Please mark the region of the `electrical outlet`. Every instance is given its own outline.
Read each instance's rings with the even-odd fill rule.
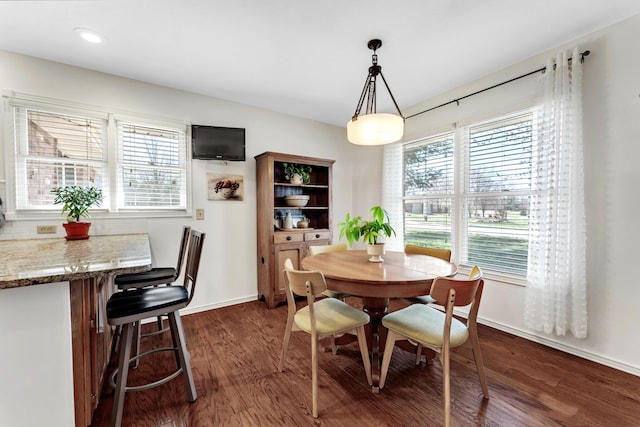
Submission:
[[[49,225],[47,226],[37,226],[37,234],[56,234],[57,232],[57,226],[53,225]]]
[[[204,220],[204,209],[196,209],[196,220]]]

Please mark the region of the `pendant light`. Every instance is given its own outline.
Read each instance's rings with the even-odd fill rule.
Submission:
[[[378,38],[369,41],[367,45],[369,49],[373,50],[372,59],[372,65],[369,69],[365,84],[354,114],[352,118],[347,124],[347,137],[350,143],[360,145],[381,145],[395,142],[401,139],[404,133],[404,118],[382,73],[381,66],[378,65],[376,50],[381,47],[382,43]],[[376,77],[380,75],[398,113],[399,114],[381,113],[376,112]],[[365,114],[361,115],[361,111],[366,98],[366,107]]]

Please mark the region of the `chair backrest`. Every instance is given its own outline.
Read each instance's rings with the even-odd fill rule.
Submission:
[[[183,229],[180,247],[179,250],[177,263],[176,270],[176,280],[180,276],[183,263],[189,239],[191,227],[184,225]]]
[[[295,270],[291,260],[288,258],[285,260],[283,273],[285,281],[285,289],[288,307],[288,317],[291,322],[297,310],[294,295],[305,295],[307,298],[309,313],[311,321],[312,336],[316,336],[316,332],[314,307],[315,297],[325,291],[327,287],[324,275],[318,271],[303,271]]]
[[[435,303],[444,306],[448,317],[451,316],[454,306],[467,306],[471,305],[467,319],[467,325],[475,325],[476,320],[484,284],[482,277],[482,272],[480,268],[476,266],[471,270],[473,277],[462,279],[457,279],[446,277],[437,277],[433,282],[431,287],[430,296],[435,299]]]
[[[190,303],[194,295],[199,267],[205,235],[205,233],[191,229],[190,233],[187,257],[186,262],[186,268],[183,285],[189,292],[189,298],[187,305]]]
[[[321,253],[328,252],[341,251],[345,251],[348,249],[346,243],[337,243],[339,244],[321,245],[313,246],[309,246],[308,250],[310,255],[315,255]]]
[[[295,295],[308,296],[310,295],[314,297],[321,294],[328,288],[323,274],[318,271],[303,271],[295,270],[291,261],[288,258],[285,262],[285,268],[284,272],[286,276],[286,283]]]
[[[407,244],[405,247],[405,253],[409,253],[426,255],[438,258],[450,262],[451,256],[451,250],[447,249],[439,249],[435,248],[423,247],[415,245]]]

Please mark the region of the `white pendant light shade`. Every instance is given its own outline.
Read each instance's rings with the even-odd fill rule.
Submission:
[[[358,145],[381,145],[396,142],[403,138],[404,130],[404,120],[400,115],[385,113],[376,113],[372,114],[359,115],[356,120],[350,120],[347,124],[347,137],[349,142]]]

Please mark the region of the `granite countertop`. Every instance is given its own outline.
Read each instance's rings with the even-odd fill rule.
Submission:
[[[0,289],[4,289],[94,277],[107,274],[133,273],[151,269],[151,254],[148,234],[136,234],[93,236],[86,240],[67,241],[63,238],[14,240],[0,241]]]

